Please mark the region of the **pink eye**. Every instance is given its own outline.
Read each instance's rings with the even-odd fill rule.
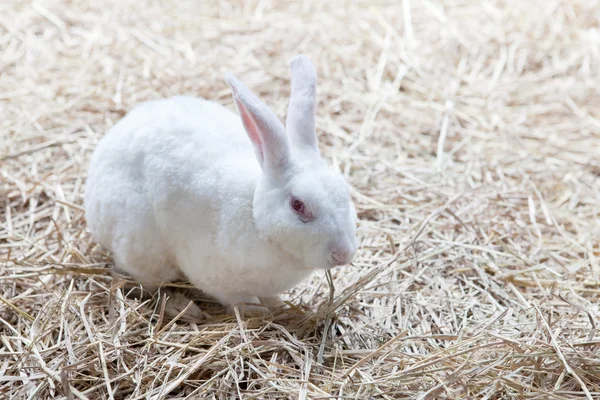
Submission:
[[[305,204],[301,201],[295,198],[292,198],[291,203],[291,207],[293,210],[295,212],[301,215],[304,215],[305,211]]]

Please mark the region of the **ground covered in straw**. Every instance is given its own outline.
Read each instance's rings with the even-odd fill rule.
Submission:
[[[13,0],[0,3],[0,397],[19,399],[264,398],[336,399],[357,398],[600,398],[600,3],[596,1],[374,1],[155,1]],[[318,133],[325,156],[351,181],[360,218],[360,251],[352,266],[333,271],[333,302],[323,273],[289,293],[294,315],[285,318],[241,320],[207,303],[208,320],[198,324],[160,320],[160,302],[146,303],[124,298],[119,290],[111,297],[110,258],[88,235],[82,211],[82,189],[91,152],[106,130],[138,102],[183,93],[206,97],[233,106],[222,76],[232,70],[284,118],[289,88],[288,58],[302,52],[314,59],[319,75]]]

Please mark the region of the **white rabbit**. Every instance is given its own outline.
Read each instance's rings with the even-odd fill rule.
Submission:
[[[320,155],[315,130],[315,97],[316,75],[312,63],[303,55],[291,59],[292,86],[287,118],[287,131],[273,112],[232,75],[226,76],[241,118],[219,104],[191,97],[178,97],[144,103],[134,109],[111,129],[100,142],[92,157],[85,192],[85,209],[87,222],[94,238],[113,253],[116,268],[126,272],[146,289],[154,291],[164,282],[187,279],[196,287],[226,305],[260,302],[267,307],[281,305],[278,295],[308,277],[313,271],[351,263],[357,249],[356,228],[356,212],[349,193],[349,188],[342,176],[328,167]],[[182,295],[172,292],[171,315],[188,306],[188,300]],[[201,310],[193,303],[188,310],[188,315],[201,316]]]

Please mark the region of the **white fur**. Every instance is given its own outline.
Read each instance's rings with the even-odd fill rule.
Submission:
[[[294,135],[290,145],[284,128],[272,112],[234,77],[228,77],[238,109],[246,111],[260,131],[259,141],[250,141],[239,116],[219,105],[202,99],[178,97],[141,104],[115,125],[100,142],[92,157],[85,192],[86,218],[93,236],[113,253],[116,265],[146,287],[153,288],[165,282],[188,278],[192,284],[226,304],[235,304],[256,297],[274,296],[289,289],[304,279],[316,268],[333,267],[332,248],[347,254],[346,262],[350,262],[356,250],[356,214],[343,177],[328,168],[319,155],[314,129],[314,92],[300,91],[305,98],[294,100],[294,90],[290,106],[295,126],[287,132]],[[314,221],[303,223],[289,206],[291,195],[301,198],[314,216]],[[307,58],[300,56],[292,60],[292,80],[298,86],[301,79],[315,79],[309,74],[295,74],[294,69],[301,71],[314,70]],[[314,88],[314,82],[306,82],[308,86]],[[309,122],[303,123],[302,112]]]

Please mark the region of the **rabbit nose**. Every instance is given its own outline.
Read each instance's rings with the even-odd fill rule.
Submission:
[[[340,266],[345,265],[350,263],[355,253],[347,249],[343,249],[337,248],[339,249],[333,249],[331,253],[334,263],[336,266]]]

